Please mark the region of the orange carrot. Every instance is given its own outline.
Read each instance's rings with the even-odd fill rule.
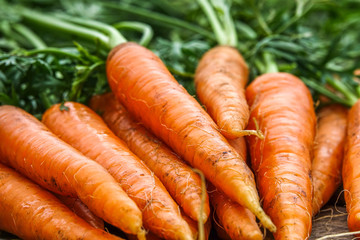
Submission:
[[[90,106],[96,111],[101,112],[102,117],[106,123],[115,134],[125,142],[131,151],[144,161],[146,165],[150,168],[166,187],[170,194],[181,207],[187,215],[198,222],[201,203],[201,181],[198,175],[164,144],[151,133],[144,128],[141,123],[134,121],[125,108],[117,101],[112,93],[100,96],[96,96],[91,99]],[[206,194],[206,199],[202,215],[203,221],[207,220],[210,210],[208,197]]]
[[[345,152],[343,163],[342,172],[343,184],[345,195],[346,206],[348,213],[348,226],[351,231],[360,231],[360,192],[359,188],[360,184],[360,167],[359,169],[360,161],[360,118],[360,101],[357,101],[350,110],[348,114],[347,137],[345,145]]]
[[[312,187],[310,178],[312,145],[314,140],[316,121],[311,94],[301,80],[291,74],[283,73],[269,73],[256,78],[248,87],[246,93],[251,112],[251,120],[254,116],[265,136],[263,140],[253,136],[248,137],[253,170],[256,174],[259,193],[263,200],[263,206],[274,222],[278,230],[274,235],[276,239],[307,239],[311,233],[312,204]],[[255,129],[255,123],[250,122],[248,128]]]
[[[249,73],[248,68],[243,58],[236,48],[228,46],[217,46],[208,51],[200,60],[195,73],[195,83],[197,95],[209,114],[215,121],[219,127],[223,135],[229,139],[250,134],[245,129],[248,123],[250,113],[248,105],[246,101],[245,92],[245,87],[247,83]]]
[[[246,141],[245,137],[238,137],[240,138],[231,139],[227,139],[229,143],[237,152],[241,157],[243,159],[248,163],[247,160],[247,148]]]
[[[208,192],[210,196],[210,200],[216,214],[218,220],[217,222],[222,226],[225,231],[233,240],[237,239],[248,240],[262,240],[263,238],[262,234],[259,228],[254,215],[247,209],[240,205],[232,201],[226,196],[221,192],[215,188],[210,184],[208,188]]]
[[[78,216],[83,219],[91,225],[92,227],[100,229],[104,229],[104,221],[100,218],[93,214],[84,203],[82,203],[80,199],[58,195],[55,196],[72,211]]]
[[[217,222],[219,221],[214,219],[215,224],[214,222],[213,226],[214,225],[215,232],[216,230],[216,234],[218,238],[218,239],[225,240],[231,240],[230,236],[227,234],[223,226],[222,226]]]
[[[48,109],[43,116],[43,123],[63,140],[77,149],[87,156],[106,168],[113,177],[119,182],[121,186],[126,192],[135,202],[142,212],[144,226],[161,237],[168,239],[192,239],[190,228],[182,218],[177,205],[173,200],[159,179],[149,170],[147,166],[126,147],[125,143],[115,136],[100,117],[88,107],[79,103],[71,102],[67,102],[63,105],[68,109],[66,111],[60,109],[60,104],[57,104]]]
[[[77,239],[90,240],[112,240],[121,239],[99,229],[95,229],[82,219],[77,216],[64,205],[54,196],[34,183],[19,174],[13,170],[1,164],[0,165],[0,229],[14,234],[23,239],[46,239],[51,240],[56,239],[79,240]]]
[[[113,49],[109,55],[107,62],[107,74],[109,83],[115,95],[126,108],[148,128],[168,145],[186,161],[203,172],[207,179],[224,192],[235,201],[250,209],[260,220],[266,228],[275,232],[276,228],[261,207],[252,172],[241,158],[220,133],[216,125],[195,99],[187,93],[185,89],[175,80],[158,57],[149,50],[134,43],[124,43]]]
[[[328,105],[320,110],[318,114],[317,129],[314,145],[314,156],[312,164],[312,177],[314,193],[312,204],[313,214],[317,213],[323,205],[325,205],[330,198],[339,186],[341,182],[341,171],[346,134],[347,118],[347,109],[339,105]]]
[[[141,236],[143,235],[141,213],[137,206],[126,194],[110,174],[102,167],[97,163],[89,159],[54,135],[40,122],[34,117],[19,108],[11,106],[0,106],[0,159],[4,164],[14,168],[42,186],[56,193],[74,197],[78,196],[89,208],[93,212],[101,218],[126,232]]]

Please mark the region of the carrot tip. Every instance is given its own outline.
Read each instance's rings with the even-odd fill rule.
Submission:
[[[141,229],[137,234],[137,239],[140,240],[146,240],[146,230],[142,228]]]

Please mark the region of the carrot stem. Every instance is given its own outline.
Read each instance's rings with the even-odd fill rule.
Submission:
[[[57,14],[56,16],[63,20],[73,23],[81,25],[85,27],[93,28],[106,34],[109,38],[108,45],[111,49],[118,45],[122,43],[127,42],[126,38],[115,28],[113,26],[97,21],[89,19],[80,18],[63,14]]]
[[[266,66],[265,71],[265,73],[274,73],[279,72],[274,57],[271,53],[267,52],[264,52],[263,55],[264,61]]]
[[[59,48],[47,47],[47,48],[31,50],[32,51],[27,51],[26,54],[28,56],[44,53],[42,54],[51,54],[60,55],[72,58],[80,61],[82,60],[80,56],[72,53],[61,50]]]
[[[346,106],[350,107],[354,104],[352,102],[347,99],[344,99],[338,96],[332,92],[328,90],[322,85],[318,83],[305,78],[302,78],[302,80],[306,85],[323,95],[327,97],[328,97],[334,101],[342,104]]]
[[[37,49],[43,49],[47,47],[47,46],[44,41],[35,34],[35,33],[25,26],[21,24],[17,23],[13,25],[13,27],[14,29],[23,36],[29,41],[30,41],[33,46]]]
[[[50,16],[31,10],[24,8],[22,8],[20,12],[23,17],[27,20],[34,22],[45,27],[52,28],[53,30],[57,30],[61,32],[71,34],[89,40],[98,41],[102,44],[109,49],[111,49],[110,38],[104,34],[100,33],[100,32],[70,23],[52,16]]]
[[[102,3],[102,5],[108,8],[116,9],[125,12],[132,14],[135,14],[139,16],[154,20],[161,24],[172,28],[173,27],[177,27],[182,29],[186,29],[193,32],[200,34],[212,40],[214,40],[215,39],[214,34],[202,28],[177,18],[167,16],[159,13],[153,12],[133,6],[129,7],[128,5],[123,5],[120,3],[115,4],[111,3]]]
[[[197,0],[197,1],[207,16],[213,29],[218,42],[221,45],[230,45],[226,36],[226,34],[220,23],[220,22],[215,12],[210,3],[206,0]]]
[[[142,22],[138,22],[122,21],[124,22],[120,22],[113,25],[114,28],[119,29],[123,28],[128,29],[134,29],[134,30],[142,32],[142,36],[139,42],[140,45],[147,46],[151,40],[153,36],[153,31],[151,27],[147,24],[141,23]]]
[[[329,84],[334,88],[344,95],[345,98],[350,102],[351,106],[355,104],[358,100],[358,97],[348,89],[345,84],[341,81],[336,80],[330,77],[326,79],[328,83]]]

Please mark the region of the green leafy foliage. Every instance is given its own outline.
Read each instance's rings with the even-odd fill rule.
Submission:
[[[0,57],[0,104],[8,104],[18,106],[33,114],[38,117],[49,107],[53,104],[68,100],[86,103],[89,98],[94,94],[104,93],[108,88],[104,72],[104,62],[95,56],[92,55],[81,46],[77,44],[78,48],[62,49],[57,49],[57,52],[49,51],[51,54],[47,53],[46,49],[32,56],[28,56],[30,52],[24,51],[12,54],[2,54]]]

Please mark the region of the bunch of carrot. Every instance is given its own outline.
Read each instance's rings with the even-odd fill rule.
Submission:
[[[212,223],[224,239],[262,239],[263,235],[256,220],[265,228],[270,230],[276,239],[308,239],[311,233],[312,218],[329,199],[341,183],[340,171],[343,166],[343,178],[349,215],[349,229],[360,230],[360,210],[356,176],[360,176],[356,169],[359,140],[359,103],[355,104],[347,117],[347,110],[339,105],[330,105],[321,109],[316,117],[313,101],[309,90],[299,78],[287,73],[264,73],[247,86],[249,68],[236,48],[236,36],[230,29],[228,41],[218,38],[219,45],[210,50],[201,58],[195,74],[197,94],[206,111],[173,77],[162,62],[154,53],[138,44],[127,42],[116,32],[95,21],[86,21],[77,26],[81,19],[54,18],[24,9],[23,16],[27,19],[73,33],[90,34],[85,27],[92,25],[97,29],[104,27],[109,36],[104,35],[100,43],[111,49],[106,62],[107,79],[112,93],[93,97],[88,106],[71,101],[54,105],[45,112],[41,122],[21,109],[10,106],[0,106],[0,208],[0,228],[26,239],[120,239],[102,230],[105,221],[122,230],[129,238],[200,239],[208,238]],[[206,14],[213,15],[205,0],[198,0]],[[207,180],[207,191],[197,173],[199,169]],[[252,170],[246,162],[249,157]],[[246,140],[250,148],[248,157]]]

